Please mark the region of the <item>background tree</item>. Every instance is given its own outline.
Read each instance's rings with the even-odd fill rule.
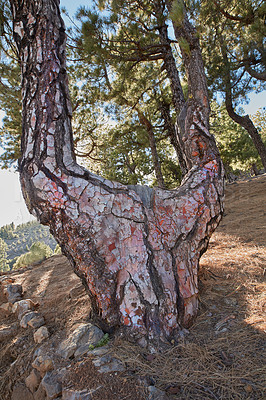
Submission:
[[[0,128],[0,145],[4,151],[0,156],[0,162],[3,168],[7,168],[17,161],[20,155],[21,118],[21,109],[20,68],[18,60],[18,57],[12,38],[11,13],[6,2],[0,1],[0,23],[2,27],[0,38],[0,98],[1,110],[5,112],[5,116],[3,120],[3,127]]]
[[[168,28],[167,14],[161,2],[117,2],[102,2],[93,10],[81,9],[78,14],[78,22],[82,24],[72,29],[68,52],[69,62],[71,96],[73,104],[73,127],[75,152],[82,164],[109,179],[114,179],[123,183],[159,185],[154,172],[154,160],[156,160],[158,175],[162,175],[161,184],[169,188],[174,187],[181,181],[181,176],[188,171],[178,144],[174,121],[187,95],[186,80],[183,67],[177,71],[176,65],[181,65],[173,34]],[[248,24],[248,29],[241,29],[243,22],[226,17],[231,6],[225,1],[213,4],[202,2],[200,10],[195,8],[195,2],[188,3],[191,9],[191,17],[195,18],[201,12],[202,17],[198,19],[198,30],[204,33],[203,45],[209,71],[209,87],[216,94],[224,88],[221,78],[220,72],[224,66],[218,55],[214,59],[212,49],[218,42],[214,33],[214,22],[220,23],[221,17],[232,22],[232,26],[227,27],[225,23],[223,33],[235,37],[229,53],[240,59],[232,67],[236,74],[236,87],[233,94],[238,100],[245,97],[249,90],[255,88],[259,90],[258,79],[250,83],[247,72],[243,75],[243,47],[248,50],[253,67],[258,71],[263,71],[262,33],[263,29],[261,25],[262,11],[256,12],[253,22]],[[0,141],[5,150],[0,159],[1,167],[8,167],[20,157],[20,133],[21,129],[19,84],[20,78],[16,51],[14,47],[10,48],[10,14],[5,3],[4,29],[6,33],[2,38],[2,74],[4,78],[4,85],[0,86],[1,108],[7,112],[0,135]],[[155,156],[152,157],[150,142],[147,133],[138,118],[136,106],[144,110],[153,132]],[[241,140],[239,134],[244,130],[237,130],[236,137],[240,140],[239,145],[227,146],[226,156],[235,165],[235,147],[240,148],[246,140],[245,133]],[[237,167],[245,171],[250,168],[249,152],[245,151]],[[182,9],[177,4],[172,12],[174,18],[182,18]],[[178,84],[171,86],[171,80],[178,81],[178,73],[181,78],[183,90],[174,91]],[[233,126],[226,118],[220,122],[228,132]],[[207,25],[213,27],[207,31],[203,29],[208,20],[215,21]],[[238,28],[243,36],[240,41],[235,34]],[[242,4],[242,13],[246,15],[250,11]],[[214,80],[212,77],[218,69],[219,73]],[[104,6],[106,11],[102,14],[99,9]],[[234,13],[240,9],[236,3]],[[253,53],[258,55],[255,63]],[[228,121],[228,128],[223,124]]]
[[[165,179],[169,175],[176,175],[176,169],[168,170],[172,165],[173,151],[170,158],[166,158],[167,152],[159,152],[158,147],[162,141],[161,147],[169,148],[169,140],[173,144],[176,136],[170,98],[169,81],[163,67],[164,48],[155,32],[154,23],[150,17],[150,5],[145,12],[139,7],[133,6],[135,13],[131,8],[131,4],[123,4],[118,7],[108,8],[109,17],[102,17],[96,12],[82,8],[77,16],[83,25],[81,31],[77,30],[72,51],[72,58],[79,60],[79,66],[75,65],[73,69],[78,72],[80,78],[84,83],[80,89],[76,88],[75,94],[86,99],[86,104],[99,105],[116,125],[116,137],[121,128],[121,136],[125,134],[125,127],[135,131],[139,139],[131,139],[126,146],[129,156],[125,157],[125,144],[120,154],[119,147],[107,139],[108,148],[113,148],[115,153],[119,154],[120,172],[119,178],[130,183],[151,171],[147,166],[142,166],[142,162],[129,161],[135,152],[147,155],[142,159],[146,165],[145,158],[153,167],[155,172],[157,184],[163,188]],[[92,158],[99,150],[98,141],[87,136],[93,142],[91,146],[94,150],[86,153]],[[138,27],[142,24],[147,25],[146,34]],[[80,121],[80,107],[77,107],[77,117]],[[102,168],[106,175],[106,170],[104,162]],[[137,165],[138,174],[133,173]],[[91,79],[87,78],[89,69]],[[112,106],[105,106],[108,101]],[[166,171],[163,177],[162,168]],[[123,179],[121,172],[126,173]],[[161,134],[164,126],[164,135]],[[90,114],[87,109],[85,114]]]
[[[9,265],[7,259],[7,246],[5,242],[0,238],[0,272],[5,272],[9,270]]]
[[[255,91],[259,92],[265,88],[266,73],[265,42],[264,38],[266,33],[265,22],[265,3],[259,0],[239,1],[218,0],[213,2],[205,1],[190,1],[191,16],[196,23],[201,39],[206,66],[208,70],[208,85],[212,90],[214,94],[223,94],[226,108],[228,115],[248,132],[260,156],[264,169],[266,169],[266,147],[257,129],[248,115],[243,115],[238,109],[239,104],[245,102],[250,92]]]
[[[15,264],[14,262],[13,268],[14,270],[38,263],[49,257],[53,254],[53,252],[51,248],[45,244],[41,242],[34,242],[31,247],[29,251],[24,254],[23,254],[17,258]]]
[[[257,172],[263,168],[261,160],[252,140],[245,129],[238,124],[237,124],[229,117],[224,104],[218,105],[215,101],[212,104],[212,111],[210,121],[210,126],[211,132],[215,133],[218,146],[225,169],[227,177],[230,181],[230,173],[237,174],[241,171],[251,171],[256,174]],[[266,143],[266,139],[265,122],[263,127],[263,115],[266,111],[257,111],[255,122],[263,141]]]

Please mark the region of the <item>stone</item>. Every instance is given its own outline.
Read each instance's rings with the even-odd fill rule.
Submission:
[[[18,317],[18,319],[21,319],[24,314],[28,311],[30,310],[34,310],[35,306],[35,305],[32,300],[28,299],[24,299],[26,300],[22,300],[18,301],[13,305],[12,310],[13,313],[17,313]]]
[[[37,390],[39,385],[41,381],[41,377],[39,372],[35,369],[34,368],[26,379],[25,378],[25,383],[28,389],[33,393]]]
[[[41,382],[41,384],[44,388],[46,393],[47,398],[52,400],[53,399],[57,398],[62,392],[62,385],[56,372],[52,371],[54,372],[47,372]]]
[[[75,352],[74,355],[75,359],[76,358],[84,355],[91,351],[91,345],[87,344],[84,345],[79,347],[78,348]]]
[[[42,326],[33,334],[35,343],[40,343],[42,342],[49,337],[49,333],[47,327],[43,326]]]
[[[32,363],[32,367],[38,370],[41,374],[44,373],[45,373],[54,369],[53,361],[49,356],[45,356],[39,355],[41,356],[36,357],[34,361]]]
[[[6,303],[4,303],[0,305],[0,310],[7,314],[11,313],[12,311],[13,304],[8,302]]]
[[[22,294],[23,288],[22,290],[22,285],[18,284],[9,284],[6,288],[6,293],[8,301],[8,302],[13,303],[22,299]]]
[[[79,390],[81,391],[69,389],[64,389],[62,392],[62,400],[92,400],[93,398],[93,393],[94,393],[100,388],[95,388],[97,389],[85,390]]]
[[[16,323],[10,326],[6,327],[0,327],[0,342],[10,338],[13,337],[14,333],[16,330],[18,326],[18,324]]]
[[[95,357],[97,357],[101,356],[106,355],[107,352],[108,354],[109,348],[108,343],[107,345],[97,348],[94,349],[90,351],[90,354]]]
[[[32,328],[36,329],[44,325],[45,323],[44,318],[40,315],[37,316],[33,318],[28,321],[28,326],[32,327]]]
[[[12,395],[11,396],[11,400],[34,400],[34,398],[32,394],[28,388],[25,385],[21,384],[16,384],[13,389]]]
[[[96,345],[100,341],[104,334],[101,329],[89,323],[85,324],[83,323],[78,326],[69,337],[69,338],[65,340],[60,344],[58,353],[65,359],[72,357],[77,349],[85,345]]]
[[[154,386],[149,386],[148,389],[149,395],[148,400],[168,400],[169,398],[165,392],[159,389]]]
[[[40,384],[37,390],[34,394],[33,397],[34,395],[34,400],[45,400],[47,399],[46,394],[44,387]]]
[[[92,346],[87,344],[80,347],[75,351],[74,356],[76,358],[84,355],[88,353],[91,355],[96,356],[100,356],[104,354],[108,351],[108,347],[107,346],[103,346],[98,348],[93,349],[90,347]]]
[[[125,371],[125,367],[121,361],[113,357],[109,354],[98,357],[92,360],[93,363],[100,373],[104,373],[115,372],[121,371],[121,372]]]
[[[37,317],[41,317],[41,316],[38,312],[34,311],[29,312],[25,313],[21,319],[20,324],[21,327],[26,328],[27,328],[28,324],[28,322],[32,319],[36,318]]]

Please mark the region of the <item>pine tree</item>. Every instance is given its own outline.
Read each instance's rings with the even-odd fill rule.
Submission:
[[[0,237],[0,272],[5,272],[9,270],[9,264],[7,258],[7,251],[8,247],[6,243]]]
[[[214,95],[223,93],[226,109],[231,118],[248,132],[260,156],[264,169],[266,169],[266,148],[258,130],[248,115],[244,115],[238,109],[240,104],[246,101],[251,91],[262,91],[265,87],[266,74],[265,41],[266,28],[265,23],[265,4],[259,0],[245,0],[237,1],[219,0],[211,2],[206,0],[199,2],[191,0],[189,4],[191,8],[191,16],[197,23],[201,38],[206,67],[208,71],[208,84]]]
[[[14,24],[14,39],[18,48],[21,61],[22,75],[23,109],[22,155],[19,165],[22,190],[30,211],[35,214],[42,224],[48,225],[74,269],[86,284],[91,300],[92,315],[101,327],[107,331],[119,330],[126,336],[142,342],[152,341],[157,342],[174,339],[178,333],[179,326],[189,326],[195,317],[198,305],[198,286],[197,279],[199,258],[206,250],[209,239],[221,219],[223,208],[223,168],[214,138],[209,131],[209,106],[207,88],[199,43],[196,32],[187,16],[184,3],[181,22],[173,21],[176,39],[179,44],[184,69],[187,76],[187,102],[184,96],[178,75],[173,73],[170,78],[173,92],[179,96],[180,104],[177,120],[178,128],[178,143],[189,171],[181,187],[176,190],[154,189],[142,186],[128,187],[119,183],[109,181],[86,170],[76,163],[71,124],[71,106],[67,83],[65,59],[65,33],[60,13],[58,0],[36,1],[28,0],[22,4],[17,0],[10,0]],[[173,6],[170,0],[166,9],[164,2],[156,2],[160,16],[167,15]],[[154,6],[153,2],[146,2],[148,12]]]

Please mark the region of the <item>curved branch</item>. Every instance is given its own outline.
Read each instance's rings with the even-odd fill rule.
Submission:
[[[228,19],[239,22],[242,22],[248,25],[254,22],[255,15],[253,11],[245,16],[244,17],[232,15],[226,11],[222,8],[219,1],[215,0],[213,0],[215,5],[217,6],[218,11]]]
[[[260,72],[259,72],[255,70],[247,63],[243,64],[245,65],[245,69],[249,74],[251,76],[256,79],[264,81],[266,81],[266,71]]]

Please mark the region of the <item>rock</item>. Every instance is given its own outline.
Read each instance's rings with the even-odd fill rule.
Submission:
[[[36,329],[44,325],[45,323],[44,318],[40,315],[37,316],[33,318],[28,321],[28,325],[33,328]]]
[[[46,394],[44,387],[40,384],[38,389],[37,390],[34,394],[33,397],[34,395],[34,400],[45,400],[47,399]]]
[[[47,327],[43,326],[42,326],[33,334],[35,343],[40,343],[45,340],[45,339],[49,337],[49,333]]]
[[[34,400],[32,393],[30,391],[25,385],[21,384],[16,384],[14,388],[12,393],[11,400]]]
[[[7,314],[11,313],[12,311],[13,304],[8,302],[6,303],[4,303],[0,305],[0,310]]]
[[[90,351],[90,354],[93,356],[97,357],[102,356],[107,354],[109,350],[109,348],[108,343],[107,345],[102,347],[96,348]]]
[[[62,400],[92,400],[93,398],[93,393],[95,393],[99,388],[96,389],[86,390],[77,391],[79,390],[64,389],[62,392]]]
[[[8,301],[8,302],[13,303],[22,299],[22,292],[23,290],[21,285],[19,284],[9,284],[6,288],[6,293]]]
[[[101,329],[89,323],[85,324],[83,323],[78,326],[70,336],[69,338],[62,342],[59,348],[59,353],[62,357],[67,359],[74,355],[75,351],[80,347],[87,345],[96,345],[100,341],[104,334]]]
[[[41,377],[39,372],[35,369],[33,369],[30,374],[25,380],[25,383],[28,389],[33,393],[36,391],[41,381]]]
[[[21,319],[24,314],[28,311],[30,310],[34,310],[36,305],[29,299],[24,299],[26,300],[21,300],[16,302],[13,306],[12,311],[13,313],[17,313],[18,317],[18,319]]]
[[[17,322],[16,324],[13,324],[12,326],[0,328],[0,342],[10,338],[13,337],[14,333],[16,330],[18,326]]]
[[[91,351],[91,345],[87,344],[84,345],[79,347],[78,348],[75,352],[74,355],[75,359],[76,358],[84,355]]]
[[[106,373],[120,371],[125,371],[125,368],[122,362],[108,354],[107,354],[92,360],[93,363],[100,373]]]
[[[52,400],[53,399],[57,398],[62,392],[62,385],[60,381],[59,383],[59,378],[55,371],[51,372],[47,372],[41,382],[41,384],[44,388],[46,393],[47,398]]]
[[[75,358],[78,357],[83,356],[83,355],[88,353],[91,355],[96,356],[100,356],[107,353],[108,352],[108,348],[107,346],[103,346],[98,348],[93,349],[90,347],[92,346],[87,344],[80,347],[76,350],[74,354]]]
[[[34,311],[29,312],[25,313],[21,319],[20,324],[21,327],[26,328],[27,328],[28,322],[32,319],[36,318],[37,317],[41,317],[41,316],[38,312]]]
[[[48,356],[43,356],[39,355],[32,363],[32,367],[37,369],[41,374],[43,374],[49,371],[53,370],[54,366],[53,364],[53,360]]]
[[[149,395],[148,400],[168,400],[168,398],[167,394],[163,391],[159,389],[154,386],[149,386],[148,389]]]

